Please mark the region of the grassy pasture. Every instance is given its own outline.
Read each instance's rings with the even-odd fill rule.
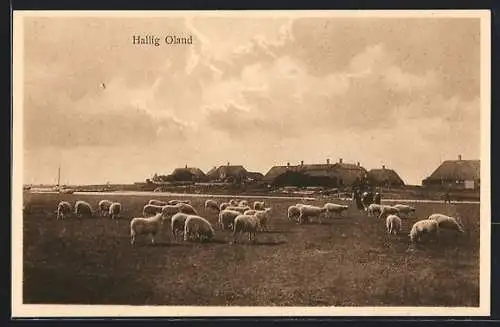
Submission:
[[[229,244],[231,232],[217,230],[215,241],[208,243],[171,243],[166,229],[157,239],[158,245],[152,246],[147,236],[139,237],[135,249],[130,246],[129,227],[130,218],[141,215],[142,207],[151,198],[138,195],[110,195],[31,194],[27,193],[24,200],[31,208],[23,217],[23,299],[25,304],[109,304],[154,305],[285,306],[479,306],[479,204],[418,203],[416,216],[403,220],[403,229],[401,235],[387,235],[384,222],[368,216],[351,206],[344,217],[327,219],[321,225],[314,221],[303,226],[287,222],[286,208],[298,201],[287,199],[265,199],[267,205],[272,205],[274,213],[270,231],[257,234],[257,244],[250,244],[246,237],[243,244]],[[413,223],[435,212],[460,216],[467,232],[460,239],[450,232],[438,243],[423,245],[412,251],[408,250],[408,233]],[[77,199],[86,200],[96,208],[98,201],[105,198],[122,202],[122,219],[116,222],[106,218],[56,220],[54,212],[59,201],[66,200],[73,204]],[[203,209],[204,197],[188,197],[200,214],[215,224],[218,214]],[[159,194],[155,199],[171,199]],[[310,203],[322,204],[324,200]]]

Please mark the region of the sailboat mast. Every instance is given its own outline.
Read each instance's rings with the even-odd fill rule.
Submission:
[[[57,186],[61,185],[60,184],[60,174],[61,168],[59,165],[58,170],[58,175]]]

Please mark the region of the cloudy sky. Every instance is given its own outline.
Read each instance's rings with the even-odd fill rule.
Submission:
[[[55,183],[58,164],[62,165],[62,183],[123,183],[143,181],[154,173],[170,173],[175,167],[196,166],[205,171],[227,162],[244,165],[248,170],[266,172],[271,166],[292,163],[324,163],[327,157],[332,161],[359,162],[368,169],[385,165],[396,170],[407,183],[418,184],[438,166],[441,160],[454,159],[461,153],[464,159],[480,158],[480,30],[479,19],[463,18],[374,18],[194,17],[176,17],[167,18],[24,18],[24,183]],[[162,39],[160,47],[132,45],[133,35],[154,35]],[[163,41],[166,35],[193,36],[193,45],[165,45]]]

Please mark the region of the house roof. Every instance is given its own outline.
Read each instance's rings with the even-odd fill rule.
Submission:
[[[210,177],[214,178],[218,178],[219,177],[221,173],[225,173],[226,176],[236,176],[240,174],[246,174],[248,173],[246,169],[241,165],[224,165],[219,167],[211,170],[206,174]]]
[[[426,179],[431,180],[475,180],[480,179],[480,160],[446,160]]]
[[[247,172],[247,177],[257,180],[259,180],[263,178],[265,176],[262,173],[258,172]]]
[[[174,175],[185,172],[188,172],[196,176],[200,177],[204,177],[205,175],[205,174],[201,169],[194,167],[189,167],[185,168],[176,168],[172,173],[172,175]]]
[[[368,171],[368,177],[375,182],[379,183],[383,183],[387,182],[399,184],[403,185],[405,184],[403,180],[401,178],[394,170],[385,168],[381,168],[383,169],[372,169]]]
[[[264,177],[264,180],[272,180],[289,170],[304,173],[311,176],[333,176],[349,174],[358,175],[365,173],[367,171],[364,167],[349,163],[334,163],[332,164],[313,164],[282,166],[273,166]]]

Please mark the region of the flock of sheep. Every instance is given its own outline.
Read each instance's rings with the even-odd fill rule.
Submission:
[[[272,213],[271,207],[265,207],[264,201],[255,201],[251,208],[247,200],[239,201],[235,199],[219,204],[215,200],[207,199],[204,205],[205,211],[213,211],[218,213],[218,221],[215,227],[205,218],[200,216],[188,200],[172,200],[168,201],[150,200],[143,208],[143,217],[133,217],[130,222],[130,241],[133,246],[138,235],[150,235],[153,244],[165,221],[170,221],[171,239],[177,241],[182,232],[184,241],[195,240],[201,241],[212,240],[215,236],[215,228],[232,231],[233,238],[232,243],[237,243],[243,234],[247,233],[250,241],[255,242],[256,233],[268,228]],[[359,208],[369,216],[377,217],[381,220],[385,220],[385,227],[389,235],[396,235],[400,233],[402,224],[401,218],[405,218],[416,212],[415,208],[409,205],[397,204],[392,206],[380,204],[380,196],[378,196],[378,203],[368,203],[363,200],[363,206]],[[425,236],[438,237],[440,229],[452,230],[463,233],[464,229],[459,219],[438,213],[433,213],[428,218],[414,223],[409,233],[410,243],[417,243]],[[307,222],[312,218],[317,218],[321,224],[323,216],[329,217],[333,214],[341,216],[350,206],[332,203],[327,203],[321,206],[300,203],[288,207],[287,216],[289,221],[300,224]],[[61,201],[57,208],[57,219],[64,219],[73,212],[78,217],[90,217],[94,214],[91,206],[88,202],[77,200],[73,208],[69,202]],[[97,206],[97,216],[108,216],[114,220],[120,217],[121,207],[120,203],[102,199]]]

